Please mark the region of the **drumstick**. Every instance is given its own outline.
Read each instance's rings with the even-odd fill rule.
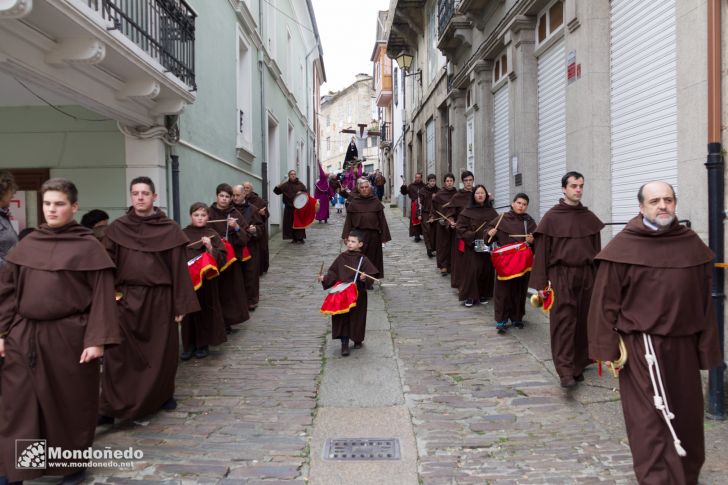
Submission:
[[[499,225],[502,220],[503,217],[505,213],[506,212],[502,213],[501,214],[495,227],[493,228],[497,230]],[[494,236],[490,236],[487,242],[490,243]]]
[[[380,282],[382,280],[373,277],[367,274],[363,273],[360,274],[364,274],[364,276],[373,280],[376,282]],[[347,265],[344,265],[345,267],[354,271],[357,271],[357,269]]]
[[[452,224],[453,222],[446,216],[440,212],[436,210],[435,212],[436,212],[445,219]]]
[[[202,242],[202,239],[201,239],[187,245],[187,247],[190,247]],[[215,235],[210,235],[212,236],[207,236],[211,239],[219,236]]]
[[[531,234],[509,234],[509,237],[513,238],[518,237],[527,237]]]
[[[477,232],[489,221],[485,221],[474,231],[477,235]]]
[[[218,219],[216,220],[208,220],[207,223],[225,222],[229,221],[227,220],[229,219]]]

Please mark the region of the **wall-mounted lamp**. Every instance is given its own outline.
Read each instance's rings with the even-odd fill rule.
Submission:
[[[422,82],[421,69],[418,69],[416,73],[407,74],[411,66],[414,57],[405,50],[403,50],[397,55],[395,59],[399,68],[405,73],[404,76],[405,77],[417,76],[421,88]]]

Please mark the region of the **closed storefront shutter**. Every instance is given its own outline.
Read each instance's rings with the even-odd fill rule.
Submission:
[[[612,0],[611,5],[611,100],[611,136],[612,222],[626,222],[638,213],[637,191],[643,183],[653,180],[662,180],[672,184],[677,190],[677,87],[676,16],[674,0],[655,2],[637,2],[630,0]],[[614,234],[622,229],[622,225],[613,227]]]
[[[510,179],[509,160],[510,156],[509,147],[509,94],[508,85],[506,84],[497,91],[494,96],[494,155],[495,185],[494,190],[495,200],[494,202],[496,207],[507,205],[510,201]]]
[[[426,172],[425,177],[430,174],[435,174],[435,128],[435,124],[432,119],[427,122],[426,127]]]
[[[561,179],[566,171],[566,144],[565,127],[566,123],[565,102],[566,73],[565,64],[565,48],[563,38],[552,46],[538,58],[538,125],[539,205],[541,217],[562,198],[561,185]]]

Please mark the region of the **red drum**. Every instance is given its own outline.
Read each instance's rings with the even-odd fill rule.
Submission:
[[[418,211],[418,206],[417,201],[411,201],[411,222],[413,226],[420,225],[421,223],[417,213]]]
[[[226,260],[225,265],[218,270],[221,272],[225,271],[233,262],[237,260],[232,244],[227,240],[223,238],[222,240],[226,250]]]
[[[311,225],[315,218],[318,200],[306,192],[302,192],[297,195],[297,198],[304,196],[308,197],[308,202],[301,208],[294,208],[293,229],[304,229]]]
[[[337,284],[330,288],[322,304],[320,311],[322,314],[333,315],[343,314],[349,312],[356,304],[358,296],[358,290],[355,282],[351,282],[345,283],[337,282]]]
[[[242,257],[242,261],[245,262],[251,259],[252,257],[249,250],[247,246],[245,246],[244,248],[243,246]]]
[[[219,275],[219,271],[215,260],[207,251],[188,261],[188,269],[195,291],[202,287],[204,279],[211,280]]]
[[[531,270],[533,265],[533,253],[525,242],[518,242],[499,247],[491,252],[491,258],[497,274],[497,279],[502,280],[507,280],[516,278],[522,276]]]

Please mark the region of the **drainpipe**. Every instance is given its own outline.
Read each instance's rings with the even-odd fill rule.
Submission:
[[[261,150],[262,157],[261,170],[261,195],[264,199],[268,200],[268,165],[269,167],[268,152],[267,127],[266,106],[264,75],[265,56],[263,51],[265,46],[261,46],[258,52],[258,65],[260,76],[260,83],[261,105],[260,104],[261,120],[260,126],[262,143]],[[263,4],[259,2],[259,29],[263,28]],[[266,234],[270,235],[270,227],[269,222],[266,225]]]
[[[178,116],[174,115],[165,116],[165,125],[168,131],[168,139],[167,143],[171,164],[172,213],[174,221],[180,224],[180,193],[179,184],[180,178],[179,157],[176,153],[176,143],[179,138]]]
[[[722,262],[724,258],[724,230],[723,225],[725,216],[724,205],[724,163],[721,144],[721,18],[721,0],[708,0],[708,77],[708,155],[705,165],[708,171],[709,223],[709,241],[710,247],[716,255],[716,261]],[[721,365],[709,371],[709,393],[707,418],[721,420],[725,419],[724,400],[724,372],[725,368],[724,343],[724,270],[714,267],[712,295],[716,312],[721,358]]]

